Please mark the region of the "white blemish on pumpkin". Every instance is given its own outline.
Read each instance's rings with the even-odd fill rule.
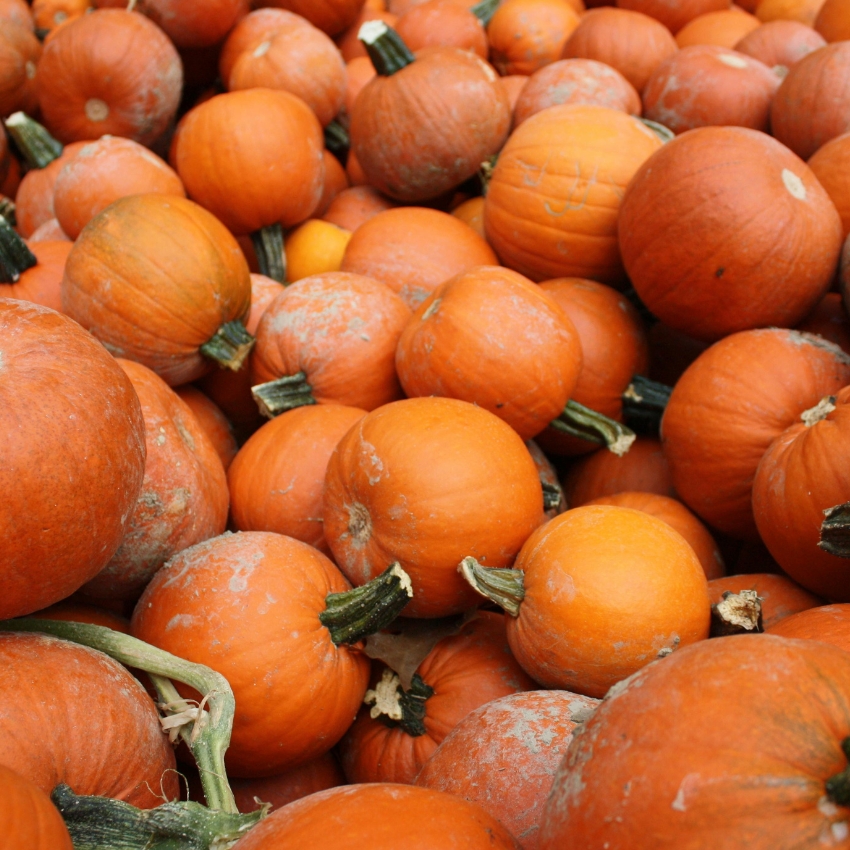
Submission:
[[[27,79],[29,80],[34,78],[36,71],[36,65],[33,61],[29,60],[25,62],[25,74]]]
[[[180,627],[191,628],[194,623],[194,616],[187,614],[177,614],[169,620],[164,630],[167,632],[174,628]]]
[[[271,44],[269,40],[263,42],[254,50],[253,55],[256,59],[264,55],[269,51]]]
[[[818,810],[827,818],[833,818],[837,816],[839,811],[837,806],[825,796],[822,796],[819,800],[817,806]]]
[[[98,98],[91,98],[85,102],[84,110],[87,120],[94,122],[105,121],[109,114],[109,106],[102,100]]]
[[[347,531],[343,535],[343,537],[348,537],[353,545],[358,548],[363,548],[371,537],[372,527],[371,518],[367,508],[363,505],[359,503],[355,503],[347,507],[349,519]]]
[[[806,200],[807,196],[807,192],[804,184],[801,178],[785,167],[782,172],[782,179],[786,188],[793,197],[800,200]]]
[[[421,321],[425,321],[428,319],[438,311],[442,300],[441,298],[435,298],[434,300],[423,313],[421,317]]]
[[[836,841],[845,841],[850,835],[850,829],[845,821],[842,821],[831,824],[831,830],[833,837]]]
[[[686,808],[684,794],[684,789],[680,787],[676,796],[674,800],[671,805],[672,808],[677,811],[685,812]]]
[[[749,67],[749,64],[745,58],[731,54],[723,54],[718,57],[719,61],[730,67],[741,69]]]

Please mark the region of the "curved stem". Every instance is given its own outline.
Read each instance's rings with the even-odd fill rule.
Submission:
[[[0,283],[15,283],[23,272],[37,264],[37,259],[20,236],[13,230],[12,226],[5,217],[0,216]]]
[[[281,377],[271,381],[256,385],[251,388],[252,395],[262,415],[270,419],[288,410],[305,405],[317,403],[312,395],[312,388],[306,380],[305,372],[299,372],[294,375]]]
[[[12,114],[5,120],[4,124],[18,151],[25,160],[30,169],[39,169],[45,167],[60,156],[64,149],[62,144],[49,133],[45,127],[21,111]]]
[[[372,690],[368,690],[364,696],[363,704],[371,706],[370,715],[373,719],[379,719],[387,726],[400,728],[411,737],[417,737],[426,733],[424,722],[427,699],[435,693],[434,689],[427,685],[418,674],[414,672],[409,690],[402,689],[398,675],[387,667],[383,672],[381,682]]]
[[[820,539],[817,546],[829,554],[844,558],[850,558],[850,501],[828,508],[824,513],[825,517],[821,524],[820,531]]]
[[[242,367],[255,342],[255,338],[249,333],[241,321],[236,320],[223,324],[209,341],[200,346],[199,350],[206,357],[213,360],[222,367],[237,371]]]
[[[635,433],[628,427],[582,405],[570,399],[561,415],[548,426],[572,436],[605,446],[611,451],[619,456],[624,455],[630,448],[636,437]]]
[[[672,387],[650,379],[641,375],[635,375],[622,395],[623,411],[624,419],[632,429],[644,434],[658,435],[661,421],[672,391]]]
[[[469,9],[480,21],[483,27],[487,27],[500,4],[501,0],[481,0]]]
[[[366,584],[348,591],[329,594],[326,598],[327,607],[319,616],[319,620],[329,631],[334,645],[353,644],[389,625],[413,597],[412,582],[406,573],[396,561],[380,575]]]
[[[466,557],[461,562],[458,569],[469,584],[480,594],[501,607],[505,612],[514,617],[519,615],[521,604],[524,598],[524,574],[522,570],[499,568],[483,568],[474,557]]]
[[[843,771],[827,780],[825,784],[827,797],[834,803],[842,806],[846,806],[850,805],[850,764]],[[850,761],[850,736],[843,739],[841,744],[842,750],[846,758]]]
[[[330,123],[325,126],[324,131],[325,146],[344,166],[350,147],[350,136],[347,129],[335,118]]]
[[[406,45],[396,31],[380,20],[365,21],[358,33],[358,38],[363,44],[378,75],[383,76],[390,76],[413,62],[415,58],[413,54]]]
[[[283,230],[281,223],[274,223],[252,233],[251,237],[261,274],[279,282],[284,283],[286,279],[286,262],[284,248]]]

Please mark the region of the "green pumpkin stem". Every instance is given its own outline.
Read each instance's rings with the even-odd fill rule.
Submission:
[[[373,20],[364,22],[358,33],[358,39],[362,42],[371,61],[378,75],[383,76],[390,76],[413,62],[415,57],[396,31],[380,20]]]
[[[545,482],[541,480],[542,489],[543,491],[544,511],[548,511],[559,508],[562,504],[564,498],[562,489],[558,483]]]
[[[226,323],[220,327],[209,341],[200,346],[199,350],[206,357],[213,360],[222,367],[237,371],[242,367],[255,342],[255,338],[249,333],[242,322],[237,319]]]
[[[49,133],[45,127],[21,111],[11,114],[4,122],[7,130],[14,143],[17,150],[21,155],[30,169],[40,169],[45,167],[60,156],[64,149],[62,144]]]
[[[12,199],[4,195],[0,195],[0,216],[13,227],[15,227],[17,223],[16,214],[16,205]]]
[[[837,805],[844,806],[850,806],[850,764],[844,770],[827,780],[825,784],[827,798]],[[846,758],[850,761],[850,737],[845,737],[841,743],[842,750]]]
[[[619,456],[624,455],[630,448],[636,437],[635,433],[628,427],[570,399],[561,415],[550,423],[550,427],[563,433],[605,446],[611,451]]]
[[[262,415],[270,419],[294,408],[316,403],[312,393],[312,388],[306,380],[305,372],[299,372],[294,375],[281,377],[271,381],[256,385],[251,388],[252,395]]]
[[[486,568],[480,565],[474,557],[466,557],[461,562],[458,569],[469,584],[480,594],[501,607],[505,612],[514,617],[519,615],[521,604],[524,598],[524,574],[522,570],[501,568]]]
[[[850,558],[850,502],[846,502],[830,508],[824,511],[824,519],[821,524],[818,547],[831,555],[844,558]]]
[[[319,620],[329,630],[334,645],[353,644],[372,634],[376,633],[393,622],[413,596],[412,584],[408,575],[397,562],[389,566],[382,574],[365,584],[352,590],[329,594],[326,598],[327,608],[319,614]]]
[[[325,126],[324,133],[325,147],[339,160],[345,164],[350,147],[350,136],[348,131],[337,119],[333,119],[330,123]]]
[[[658,122],[642,117],[638,119],[660,138],[665,144],[671,141],[675,138],[675,133],[668,127]]]
[[[283,230],[281,223],[274,223],[252,233],[251,238],[260,271],[263,275],[281,283],[286,282],[286,262],[284,248]]]
[[[502,0],[481,0],[470,8],[470,12],[479,19],[483,27],[487,27],[499,6]]]
[[[235,708],[233,692],[224,676],[203,665],[187,661],[133,637],[105,627],[82,623],[25,618],[0,622],[0,630],[6,631],[42,633],[97,649],[125,665],[148,672],[159,694],[164,727],[187,744],[196,761],[207,802],[210,808],[234,814],[238,812],[225,772],[224,755],[229,745]],[[173,679],[188,685],[205,696],[198,707],[181,697],[171,683]]]
[[[15,283],[23,272],[37,264],[37,259],[20,236],[13,230],[12,226],[4,217],[0,215],[0,283]]]
[[[386,726],[400,728],[411,737],[418,737],[426,733],[424,721],[426,713],[426,702],[435,692],[417,673],[413,674],[410,688],[406,690],[401,686],[399,676],[387,667],[383,672],[381,682],[373,689],[367,691],[363,700],[365,705],[371,706],[370,716],[381,721]]]
[[[624,419],[632,429],[640,433],[655,436],[659,434],[660,424],[672,391],[671,387],[641,375],[635,375],[622,395],[623,411]]]

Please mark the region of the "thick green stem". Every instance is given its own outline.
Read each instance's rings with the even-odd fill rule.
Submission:
[[[14,231],[11,225],[4,217],[0,216],[0,283],[15,283],[23,272],[37,264],[37,259],[20,236]]]
[[[0,195],[0,217],[4,218],[13,228],[17,224],[16,213],[16,206],[14,201],[10,198],[4,195]]]
[[[236,320],[223,324],[209,341],[200,346],[200,352],[206,357],[213,360],[222,367],[236,371],[240,369],[254,345],[255,339],[247,330],[241,321]]]
[[[72,622],[22,618],[0,622],[0,631],[15,631],[44,633],[100,650],[123,664],[149,673],[160,694],[161,708],[166,716],[163,726],[175,728],[191,750],[199,767],[205,795],[210,808],[232,813],[238,812],[225,772],[224,755],[229,744],[236,702],[229,684],[222,675],[205,666],[185,660],[128,635],[101,626]],[[182,699],[171,684],[171,678],[190,686],[203,695],[202,704],[189,710],[187,701]],[[168,720],[176,716],[183,722],[176,726]]]
[[[846,502],[827,509],[824,513],[825,517],[820,528],[820,539],[817,546],[829,554],[844,558],[850,558],[850,502]]]
[[[622,395],[623,411],[624,419],[633,430],[643,434],[657,436],[659,432],[661,421],[672,391],[671,387],[641,375],[635,375]]]
[[[550,427],[563,433],[605,446],[616,455],[621,456],[627,452],[636,438],[635,433],[628,427],[582,405],[570,399],[561,415],[550,423]]]
[[[400,728],[411,737],[417,737],[426,733],[424,721],[426,713],[426,702],[435,692],[417,673],[413,674],[410,688],[406,691],[401,685],[398,675],[388,668],[383,671],[381,682],[372,690],[367,691],[364,697],[364,704],[371,706],[370,715],[373,719],[378,719],[387,726]]]
[[[17,150],[25,160],[29,168],[34,169],[44,168],[63,153],[63,145],[48,132],[46,128],[22,112],[15,112],[5,120],[5,126],[14,143]]]
[[[415,58],[413,54],[406,45],[396,31],[380,20],[366,21],[361,27],[358,33],[358,38],[363,44],[378,75],[385,76],[390,76],[413,62]]]
[[[543,481],[541,478],[541,484],[543,492],[544,508],[546,512],[560,508],[563,502],[563,491],[559,484]]]
[[[347,129],[335,118],[330,123],[325,126],[324,131],[325,147],[341,162],[345,165],[350,147],[350,136]]]
[[[282,224],[274,223],[252,233],[251,238],[259,267],[262,274],[283,284],[286,279],[286,264]]]
[[[469,9],[481,22],[482,26],[487,27],[500,4],[502,0],[481,0]]]
[[[305,372],[299,372],[294,375],[282,377],[271,381],[256,385],[251,388],[251,393],[262,415],[270,419],[288,410],[305,405],[317,403],[312,395],[312,388],[306,380]]]
[[[458,569],[469,584],[480,594],[501,607],[505,612],[514,617],[519,615],[521,604],[524,598],[524,574],[522,570],[499,568],[484,568],[472,557],[466,557],[461,562]]]
[[[326,598],[327,608],[319,614],[319,620],[329,631],[334,645],[353,644],[389,625],[399,614],[413,596],[412,584],[408,575],[396,561],[380,575],[366,584],[348,591],[329,594]]]
[[[827,780],[825,784],[827,797],[835,804],[843,806],[850,806],[850,764],[843,771]],[[850,761],[850,736],[843,739],[841,744],[842,750],[846,758]]]

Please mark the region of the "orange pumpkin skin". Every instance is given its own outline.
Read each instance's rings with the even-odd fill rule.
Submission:
[[[639,167],[663,145],[660,138],[636,118],[615,110],[598,106],[565,105],[549,108],[528,119],[514,131],[499,156],[488,186],[484,209],[484,222],[487,238],[503,264],[536,281],[563,276],[584,277],[607,283],[622,281],[623,273],[617,241],[617,221],[623,190]]]
[[[353,233],[358,227],[379,213],[397,206],[394,201],[382,195],[372,187],[367,185],[351,186],[342,190],[330,203],[321,218]]]
[[[412,579],[414,596],[405,609],[405,616],[422,617],[444,616],[474,606],[480,599],[456,571],[461,559],[471,554],[485,567],[508,567],[524,542],[540,521],[543,509],[542,492],[536,468],[521,438],[505,423],[487,411],[463,401],[434,397],[401,400],[377,409],[359,421],[340,441],[329,462],[325,485],[324,523],[325,537],[342,571],[357,585],[364,584],[397,559]],[[450,494],[446,489],[446,481],[454,482]]]
[[[144,145],[150,145],[162,135],[176,114],[183,82],[182,64],[173,44],[159,28],[144,16],[121,9],[100,9],[75,19],[56,30],[45,47],[36,76],[40,106],[45,125],[61,142],[96,139],[105,134],[128,137]]]
[[[190,0],[141,0],[141,11],[158,25],[178,48],[199,48],[210,47],[219,43],[242,17],[247,14],[249,6],[248,0],[207,0],[202,5]]]
[[[850,235],[850,175],[850,131],[831,140],[822,146],[818,150],[808,161],[809,166],[824,188],[836,207],[841,218],[844,238]]]
[[[0,633],[0,661],[4,673],[0,685],[0,763],[29,779],[48,795],[59,782],[69,785],[77,794],[113,797],[141,808],[151,808],[180,795],[173,750],[162,730],[155,705],[142,686],[127,669],[99,651],[36,633]]]
[[[729,8],[730,4],[729,0],[617,0],[616,4],[618,8],[640,12],[654,18],[664,24],[674,35],[687,23],[700,15]]]
[[[341,741],[339,747],[340,760],[349,782],[399,782],[412,784],[420,770],[447,735],[469,712],[497,698],[536,687],[510,653],[506,639],[504,615],[490,611],[480,611],[456,634],[441,639],[417,668],[416,675],[435,692],[424,700],[423,734],[413,735],[383,715],[373,719],[367,704],[361,708],[355,721]],[[379,663],[374,665],[373,683],[379,680],[377,672],[389,669]]]
[[[771,126],[773,135],[803,159],[808,159],[828,141],[850,131],[850,43],[844,41],[829,44],[808,54],[791,68],[776,93],[771,109]]]
[[[718,578],[724,575],[725,571],[723,556],[716,542],[707,528],[692,512],[679,501],[670,497],[654,493],[635,491],[625,491],[615,494],[599,497],[584,504],[593,505],[610,505],[641,510],[666,522],[683,536],[691,546],[700,562],[707,580]]]
[[[679,50],[671,32],[657,20],[641,13],[623,9],[606,7],[593,10],[583,15],[579,24],[564,46],[563,58],[585,58],[604,62],[619,71],[635,88],[638,92],[642,92],[648,80],[659,64]]]
[[[237,452],[238,446],[235,437],[233,427],[221,409],[202,391],[191,385],[184,385],[175,389],[176,394],[190,409],[213,446],[226,472]]]
[[[2,33],[0,33],[0,116],[5,117],[19,110],[23,110],[31,113],[38,108],[37,90],[34,82],[37,66],[42,55],[42,46],[29,27],[4,20]]]
[[[61,312],[61,285],[65,265],[72,246],[69,241],[47,241],[28,244],[30,251],[36,256],[37,264],[21,273],[17,282],[9,284],[0,284],[0,296],[19,299],[32,302]]]
[[[850,732],[848,694],[850,686],[850,660],[843,651],[811,642],[776,637],[739,635],[693,645],[647,667],[608,697],[576,735],[556,776],[541,827],[539,850],[569,847],[603,848],[607,842],[609,850],[695,850],[702,847],[747,847],[775,850],[821,846],[821,836],[834,836],[834,846],[845,844],[846,809],[826,803],[824,782],[847,767],[840,743]],[[778,696],[795,706],[792,712],[780,706]]]
[[[0,17],[4,22],[8,22],[24,26],[32,32],[35,26],[31,8],[25,0],[0,0]]]
[[[240,20],[229,32],[221,47],[218,57],[218,76],[225,85],[239,56],[247,49],[253,49],[263,42],[264,37],[281,24],[298,22],[303,26],[309,25],[306,20],[287,11],[274,8],[263,7],[254,10]]]
[[[33,850],[74,850],[70,835],[59,812],[46,793],[28,779],[5,765],[0,765],[0,820],[3,824],[4,834],[3,845],[11,850],[17,847]]]
[[[354,22],[363,4],[361,0],[263,0],[266,5],[291,11],[305,18],[315,26],[332,36],[338,35]]]
[[[707,13],[694,18],[676,34],[676,41],[680,48],[701,44],[714,45],[733,50],[739,40],[762,25],[758,18],[739,9],[733,8]]]
[[[771,573],[749,573],[715,578],[708,582],[709,598],[712,605],[720,602],[725,592],[738,593],[744,590],[755,590],[762,601],[762,618],[763,626],[767,631],[782,620],[799,612],[819,606],[824,601],[785,576]]]
[[[620,110],[632,115],[639,115],[642,110],[641,100],[637,91],[618,71],[603,63],[588,59],[562,59],[545,66],[531,75],[519,95],[514,110],[515,127],[519,125],[529,117],[547,107],[565,104],[591,104]]]
[[[190,410],[167,384],[146,366],[119,358],[118,363],[131,380],[141,403],[145,421],[146,443],[145,478],[124,538],[109,564],[83,587],[83,593],[94,599],[135,601],[154,573],[170,558],[185,548],[222,533],[226,528],[229,499],[225,473],[214,447]]]
[[[472,711],[449,733],[423,767],[416,779],[416,786],[447,792],[476,803],[502,822],[515,835],[523,850],[536,850],[540,818],[558,766],[577,727],[591,716],[598,703],[595,699],[561,690],[535,690],[497,698]]]
[[[661,423],[661,436],[678,496],[703,520],[724,533],[743,539],[758,539],[751,503],[752,483],[759,462],[772,441],[820,399],[850,383],[850,359],[841,350],[818,337],[810,337],[787,329],[765,329],[741,332],[718,341],[695,360],[674,387]]]
[[[787,617],[767,630],[768,633],[782,637],[819,641],[836,646],[845,651],[850,652],[850,604],[836,604],[814,607]]]
[[[685,47],[658,66],[643,91],[644,116],[666,126],[677,134],[699,127],[718,125],[735,125],[768,132],[772,99],[781,82],[777,74],[757,60],[720,46],[702,44]]]
[[[705,575],[695,553],[682,536],[661,519],[633,509],[603,505],[578,507],[559,515],[530,536],[517,557],[514,568],[523,571],[524,596],[517,617],[508,619],[508,638],[513,654],[526,672],[547,688],[562,688],[593,697],[602,697],[609,688],[656,658],[708,637],[710,613]]]
[[[840,0],[825,0],[814,23],[815,30],[829,42],[841,41],[850,39],[850,16],[846,5]]]
[[[575,388],[582,366],[582,350],[579,336],[567,315],[549,295],[523,276],[502,267],[481,266],[444,282],[419,306],[402,331],[396,352],[396,370],[407,397],[434,395],[461,399],[474,403],[506,421],[525,441],[535,436],[563,411]]]
[[[138,602],[131,621],[132,633],[143,640],[219,671],[230,681],[237,703],[232,739],[226,757],[228,773],[247,777],[272,775],[329,751],[350,725],[367,687],[369,664],[357,645],[335,647],[328,631],[318,620],[329,593],[347,590],[350,585],[327,557],[308,545],[282,535],[266,532],[243,532],[220,536],[182,551],[157,573]]]
[[[394,27],[405,44],[413,51],[432,46],[444,46],[467,50],[486,60],[488,56],[489,44],[487,33],[481,22],[465,5],[454,0],[424,0],[406,11],[398,20]]]
[[[348,244],[340,270],[372,277],[384,283],[400,296],[410,308],[414,309],[442,282],[475,266],[498,265],[498,259],[489,244],[470,227],[450,214],[422,207],[400,207],[377,213],[357,228]]]
[[[449,47],[431,47],[419,51],[412,62],[389,76],[377,75],[363,87],[352,107],[350,127],[351,148],[371,185],[390,197],[409,203],[434,198],[452,189],[476,173],[482,162],[499,151],[508,135],[511,119],[510,106],[491,66],[473,53]]]
[[[844,306],[841,294],[837,292],[828,292],[807,317],[798,324],[796,329],[802,332],[816,334],[839,346],[845,353],[850,354],[850,319]]]
[[[796,581],[813,592],[839,602],[850,601],[850,568],[846,559],[829,554],[817,546],[825,511],[850,499],[847,449],[850,424],[850,386],[829,397],[831,403],[818,413],[808,411],[775,439],[760,460],[753,484],[753,511],[760,536],[777,563]]]
[[[766,22],[782,19],[796,20],[810,26],[814,26],[816,18],[824,0],[759,0],[755,13],[759,20]]]
[[[739,127],[703,127],[672,141],[640,169],[626,191],[619,218],[620,246],[626,270],[643,303],[662,321],[692,336],[710,341],[742,330],[773,325],[791,327],[809,312],[830,287],[841,248],[841,222],[834,205],[809,168],[782,145],[762,133]]]
[[[103,347],[71,319],[54,311],[28,302],[4,298],[0,300],[0,333],[3,367],[0,371],[0,419],[4,424],[4,460],[0,470],[0,489],[5,493],[0,511],[0,534],[4,540],[3,583],[0,618],[24,615],[65,598],[104,567],[121,543],[143,479],[145,456],[144,424],[138,399],[130,381]]]
[[[33,618],[40,619],[48,619],[71,622],[86,623],[103,626],[128,635],[130,624],[129,619],[111,610],[83,602],[64,600],[32,614]]]
[[[172,387],[195,379],[211,369],[213,363],[200,352],[200,346],[210,340],[223,323],[246,318],[250,307],[251,288],[248,267],[236,241],[216,218],[192,201],[175,196],[151,194],[124,197],[110,205],[86,226],[69,254],[62,286],[63,310],[90,331],[115,355],[139,362],[156,372]]]
[[[336,43],[344,59],[348,63],[355,59],[366,59],[374,72],[374,67],[369,59],[364,45],[358,38],[359,31],[362,24],[368,21],[379,20],[391,27],[396,26],[398,15],[386,10],[369,8],[365,3],[352,25],[336,38]]]
[[[131,194],[156,193],[185,197],[185,191],[178,175],[166,162],[138,143],[126,138],[106,136],[81,148],[75,156],[58,173],[54,186],[53,209],[64,232],[73,240],[77,238],[85,225],[98,213],[115,200]]]
[[[826,44],[822,36],[810,27],[797,21],[777,20],[762,25],[745,36],[734,46],[734,50],[757,59],[769,67],[782,66],[789,68],[805,56]]]
[[[367,846],[375,850],[394,850],[402,845],[410,850],[432,850],[436,847],[446,850],[518,850],[519,846],[501,823],[475,804],[449,794],[411,786],[391,783],[368,783],[328,789],[295,802],[273,813],[237,843],[238,850],[294,850],[305,847],[323,850],[359,850]],[[401,824],[416,825],[408,831]]]
[[[228,473],[233,525],[240,530],[272,531],[292,537],[314,546],[326,554],[330,554],[323,532],[322,514],[324,478],[330,456],[340,439],[367,411],[335,403],[302,406],[281,414],[258,429],[240,449]]]

